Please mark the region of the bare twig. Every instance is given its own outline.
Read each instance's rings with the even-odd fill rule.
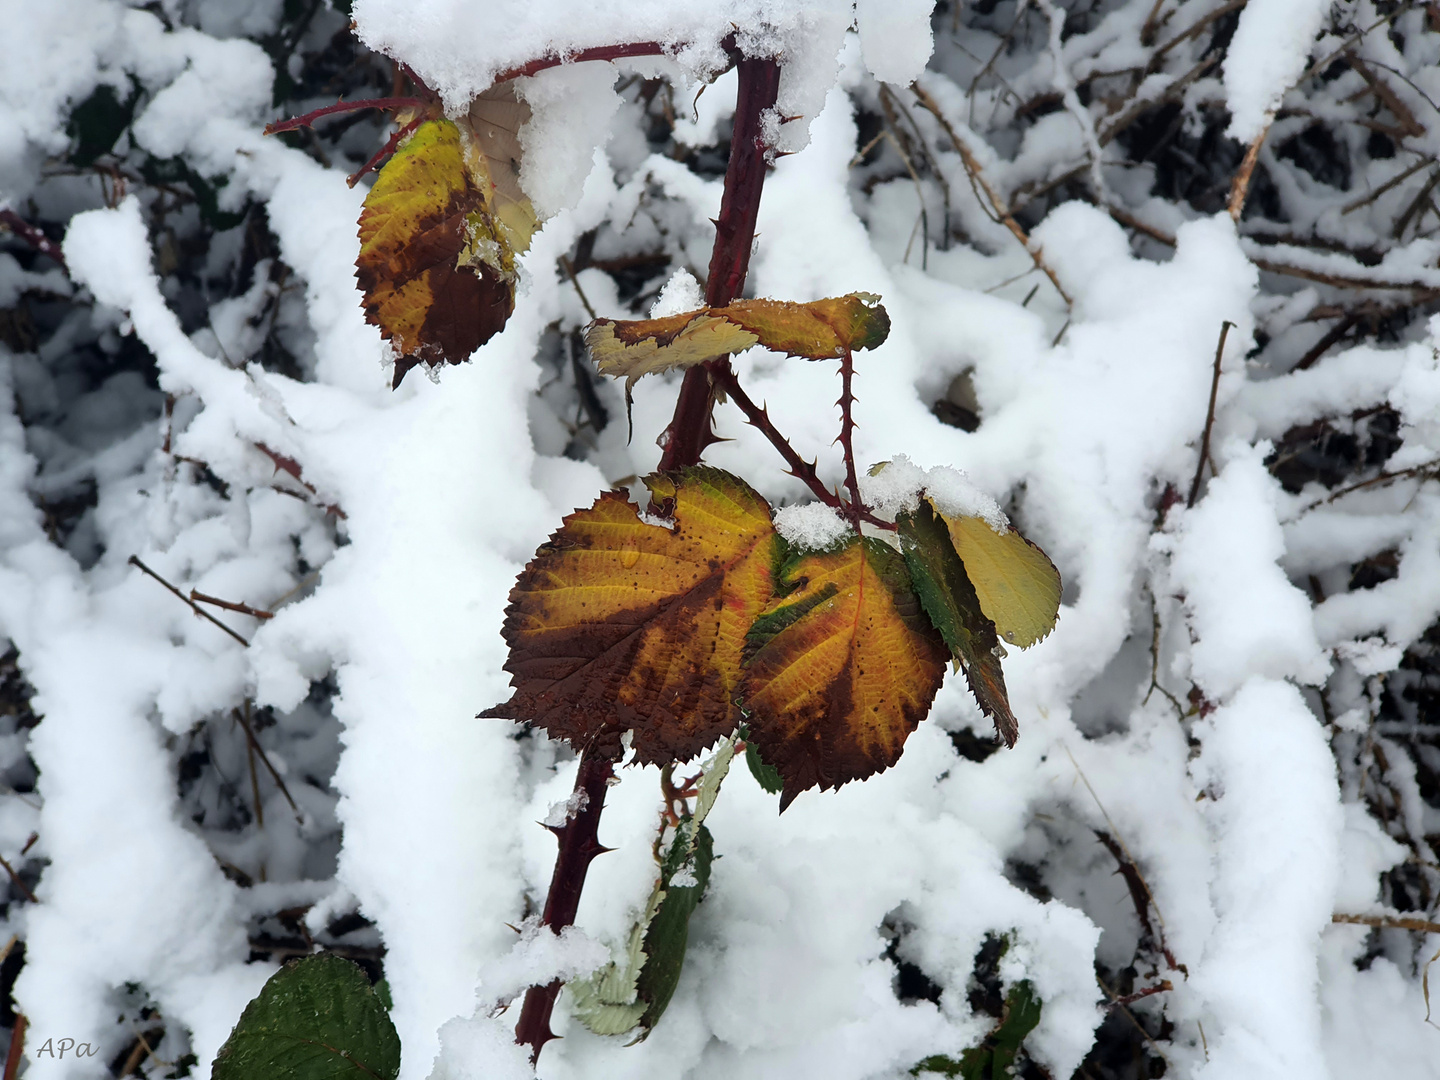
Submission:
[[[714,374],[716,384],[744,412],[748,422],[762,432],[785,460],[791,474],[801,480],[820,501],[847,516],[851,516],[852,511],[845,501],[825,487],[820,480],[814,463],[804,461],[769,419],[767,409],[755,403],[742,388],[727,364],[724,368],[717,368]],[[894,532],[895,524],[876,517],[859,503],[858,518],[881,529]]]
[[[272,450],[264,444],[254,442],[254,446],[271,460],[277,472],[283,471],[297,481],[314,499],[316,504],[327,513],[343,519],[347,516],[338,505],[324,502],[319,496],[316,488],[303,478],[301,466],[296,460]]]
[[[1365,196],[1346,204],[1341,211],[1342,217],[1372,202],[1422,169],[1436,161],[1433,157],[1422,157],[1422,158]]]
[[[1159,983],[1133,993],[1112,999],[1111,1008],[1128,1006],[1138,1001],[1156,994],[1173,990],[1173,986],[1169,980],[1161,980]]]
[[[1233,221],[1238,223],[1243,211],[1254,170],[1262,144],[1271,126],[1268,119],[1260,132],[1250,144],[1232,181],[1227,207],[1229,215]]]
[[[1352,484],[1331,493],[1323,502],[1330,503],[1344,496],[1359,490],[1433,472],[1440,470],[1440,459],[1393,472],[1383,471],[1378,475],[1370,479]]]
[[[1388,83],[1376,74],[1357,56],[1351,53],[1346,58],[1351,67],[1365,80],[1375,94],[1399,121],[1403,136],[1419,136],[1425,134],[1425,127],[1420,124],[1411,110],[1398,96]]]
[[[192,588],[190,592],[190,599],[197,602],[210,604],[226,610],[230,610],[262,620],[268,620],[274,617],[274,612],[254,608],[246,604],[228,601],[200,593]]]
[[[1291,370],[1295,371],[1308,369],[1316,362],[1334,345],[1341,341],[1360,320],[1361,315],[1350,313],[1338,320],[1336,324],[1319,339],[1296,364]]]
[[[1120,1008],[1131,1021],[1151,1048],[1162,1060],[1166,1062],[1168,1071],[1169,1060],[1164,1051],[1130,1009],[1128,1004],[1119,996],[1097,975],[1097,982],[1106,996],[1110,999],[1112,1006]]]
[[[250,702],[247,698],[244,704],[244,711],[233,710],[233,714],[241,725],[246,735],[248,744],[261,761],[295,814],[298,821],[304,820],[282,777],[263,750],[256,737],[250,719]]]
[[[567,276],[575,290],[585,310],[592,321],[597,320],[598,316],[586,295],[578,280],[576,271],[572,262],[567,255],[561,255],[559,261],[561,267]]]
[[[248,647],[249,643],[246,639],[209,613],[204,610],[168,581],[145,564],[136,556],[132,555],[127,561],[161,584],[192,609],[196,615],[210,622],[242,645]]]
[[[1209,399],[1196,472],[1191,485],[1187,499],[1187,507],[1193,507],[1197,499],[1204,469],[1210,454],[1210,441],[1213,427],[1223,352],[1229,329],[1235,324],[1225,319],[1222,324],[1215,355]]]
[[[931,95],[917,81],[910,88],[922,106],[936,117],[959,155],[970,178],[984,193],[997,220],[1001,221],[1031,257],[1036,267],[1045,273],[1067,306],[1072,305],[1072,300],[1054,273],[1045,262],[1040,249],[1032,247],[1030,239],[998,192],[988,183],[977,159]]]
[[[1153,908],[1159,928],[1156,935],[1162,954],[1172,968],[1188,975],[1186,967],[1178,962],[1169,949],[1165,937],[1165,919],[1138,864],[1093,787],[1068,746],[1063,746],[1077,773],[1109,827],[1109,836],[1123,854],[1125,861],[1122,866],[1127,864],[1133,870],[1135,879],[1143,890],[1149,908]],[[1148,924],[1148,916],[1144,916],[1141,923]],[[1113,853],[1114,849],[1106,845]]]
[[[16,1013],[9,1047],[6,1057],[3,1074],[0,1080],[16,1080],[23,1055],[24,1040],[28,1021],[24,1013]]]
[[[561,55],[553,55],[530,61],[524,64],[497,74],[494,80],[496,84],[518,77],[533,75],[540,71],[565,64],[592,61],[613,61],[626,58],[672,54],[684,48],[684,43],[665,44],[652,41],[593,47]]]
[[[1356,924],[1379,928],[1389,928],[1440,934],[1440,923],[1424,919],[1395,915],[1342,914],[1337,913],[1332,915],[1332,922],[1339,924]]]
[[[13,883],[25,899],[32,903],[38,902],[32,891],[21,878],[10,862],[0,855],[0,865],[6,872]]]
[[[1162,45],[1153,53],[1147,66],[1148,71],[1158,71],[1161,60],[1172,50],[1183,42],[1196,36],[1213,23],[1224,16],[1244,7],[1249,0],[1228,0],[1230,1],[1204,15],[1193,24]]]

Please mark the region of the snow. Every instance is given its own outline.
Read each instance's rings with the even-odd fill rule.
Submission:
[[[705,306],[702,288],[700,284],[687,268],[681,267],[666,281],[649,313],[649,318],[658,319],[693,311]]]
[[[33,349],[0,344],[0,647],[12,642],[42,721],[0,736],[0,766],[34,759],[35,791],[0,793],[0,855],[35,839],[37,905],[12,900],[4,921],[27,945],[15,996],[35,1039],[73,1037],[118,1054],[141,1007],[164,1016],[167,1053],[195,1052],[201,1072],[275,962],[246,962],[274,912],[301,908],[310,935],[359,913],[393,993],[406,1080],[534,1076],[502,1004],[531,984],[593,972],[625,939],[654,882],[659,770],[626,766],[610,791],[576,927],[557,937],[528,921],[548,886],[558,828],[580,811],[570,749],[477,713],[508,695],[500,626],[515,576],[568,512],[655,469],[678,378],[638,382],[629,441],[620,390],[596,383],[608,426],[582,424],[568,340],[590,317],[559,261],[589,235],[578,287],[602,317],[661,316],[699,308],[722,181],[680,158],[723,139],[737,92],[718,45],[735,28],[751,53],[785,57],[775,163],[767,179],[747,293],[800,301],[873,290],[893,319],[889,340],[856,358],[855,445],[864,499],[883,518],[932,498],[943,512],[1022,528],[1060,567],[1065,611],[1048,640],[1004,661],[1020,745],[973,760],[989,724],[953,676],[895,766],[866,782],[800,797],[783,817],[745,769],[733,769],[708,819],[718,856],[671,1010],[645,1043],[629,1048],[577,1028],[563,994],[539,1073],[548,1079],[902,1077],[922,1057],[972,1047],[992,1025],[968,1000],[977,952],[989,937],[1007,941],[1001,981],[1030,980],[1045,1005],[1027,1051],[1056,1078],[1075,1072],[1105,1015],[1095,972],[1129,964],[1141,929],[1097,830],[1119,837],[1144,873],[1168,945],[1189,973],[1135,1012],[1171,1023],[1169,1076],[1437,1076],[1440,1034],[1425,1026],[1419,970],[1437,943],[1330,922],[1332,913],[1381,911],[1383,874],[1429,866],[1435,824],[1417,765],[1373,709],[1440,616],[1440,497],[1426,471],[1440,456],[1440,320],[1288,370],[1318,338],[1319,282],[1277,297],[1250,260],[1262,250],[1227,217],[1155,199],[1138,210],[1176,235],[1163,259],[1080,199],[1035,214],[1029,252],[981,206],[946,135],[917,107],[914,126],[936,165],[920,187],[853,162],[885,79],[897,95],[919,76],[1005,197],[1079,164],[1114,199],[1150,188],[1100,159],[1075,87],[1093,71],[1140,65],[1138,18],[1065,37],[1062,5],[1040,5],[1031,66],[1003,57],[1004,90],[965,92],[953,43],[922,0],[727,0],[709,5],[650,0],[358,0],[361,37],[416,70],[456,109],[516,63],[642,37],[666,44],[667,58],[564,64],[520,82],[531,109],[522,181],[543,214],[511,323],[467,363],[389,392],[379,335],[359,311],[353,274],[359,201],[345,167],[260,135],[274,87],[270,56],[246,36],[272,32],[281,6],[56,0],[3,9],[19,40],[0,73],[0,200],[28,216],[60,205],[69,277],[7,238],[0,254],[0,307],[43,300],[72,313]],[[214,303],[179,287],[154,189],[45,173],[69,144],[67,111],[100,83],[123,88],[144,87],[133,153],[182,158],[216,183],[222,210],[260,205],[274,243],[245,285],[221,287],[249,226],[212,237]],[[1191,87],[1197,100],[1228,100],[1237,138],[1256,135],[1307,61],[1324,11],[1310,0],[1250,0],[1218,82]],[[752,350],[733,360],[741,381],[831,490],[843,490],[835,369]],[[788,542],[822,549],[849,533],[728,402],[719,404],[707,463],[737,472],[767,497]],[[1324,419],[1348,437],[1375,408],[1395,410],[1391,483],[1281,486],[1271,456],[1294,428]],[[1340,253],[1264,244],[1308,272],[1437,285],[1434,240],[1397,242],[1374,267]],[[130,564],[132,554],[177,586],[275,608],[269,621],[221,611],[242,647]],[[184,772],[201,743],[235,788],[236,821],[214,824]],[[677,153],[656,151],[631,73],[672,80]],[[1066,105],[1003,145],[982,135],[986,113],[1058,89]],[[253,808],[235,710],[249,706],[296,812],[264,771]],[[1198,500],[1184,504],[1197,469],[1220,322],[1231,320]],[[958,380],[973,391],[978,429],[948,427],[930,409]],[[660,251],[669,263],[631,292],[603,269]],[[923,970],[939,1000],[899,1000],[894,956]],[[278,371],[257,321],[279,309],[295,370]],[[95,500],[66,536],[54,524],[58,504],[93,486]],[[1355,566],[1384,555],[1394,576],[1351,588]],[[1368,811],[1381,773],[1395,809],[1383,824]],[[1335,766],[1350,751],[1390,762],[1367,773]],[[1357,197],[1395,174],[1393,163],[1356,176]],[[90,372],[142,348],[149,368]],[[31,1055],[33,1076],[88,1075]],[[305,484],[277,470],[266,450],[300,464]],[[1074,302],[1033,269],[1039,252]]]
[[[1278,485],[1262,464],[1268,447],[1263,443],[1254,448],[1233,444],[1220,451],[1228,460],[1211,485],[1207,498],[1186,515],[1172,544],[1157,536],[1156,547],[1171,550],[1171,585],[1182,594],[1197,643],[1191,653],[1191,676],[1212,699],[1226,698],[1254,676],[1293,677],[1307,684],[1321,683],[1331,668],[1316,636],[1309,601],[1287,578],[1276,562],[1283,552],[1283,534],[1276,515]]]
[[[783,507],[776,510],[774,517],[776,530],[786,541],[800,549],[818,551],[825,550],[850,534],[850,527],[838,511],[822,503],[817,502]]]
[[[1268,125],[1286,92],[1294,85],[1304,71],[1323,20],[1330,7],[1330,0],[1257,0],[1243,8],[1224,65],[1224,88],[1231,121],[1227,134],[1245,144],[1252,142]]]

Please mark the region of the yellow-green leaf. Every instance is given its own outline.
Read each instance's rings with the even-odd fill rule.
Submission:
[[[770,350],[808,359],[838,358],[851,351],[872,348],[883,342],[888,334],[889,317],[875,295],[858,293],[803,304],[765,299],[740,300],[724,307],[709,308],[653,320],[628,321],[596,320],[587,331],[586,341],[602,374],[628,378],[631,382],[646,374],[693,366],[759,345]]]
[[[660,763],[688,759],[733,730],[743,717],[736,703],[746,633],[773,594],[774,531],[768,503],[740,479],[717,469],[695,466],[676,475],[648,478],[653,503],[670,509],[673,527],[647,523],[623,493],[607,492],[590,508],[570,515],[524,570],[511,593],[503,632],[511,653],[504,668],[512,674],[513,698],[483,715],[534,722],[579,748],[601,741],[617,747],[625,731],[634,730],[633,745],[641,762]]]
[[[757,743],[763,760],[777,770],[783,782],[781,809],[810,787],[833,788],[880,772],[898,760],[907,737],[926,714],[943,679],[947,649],[922,612],[900,554],[879,540],[855,538],[839,550],[805,556],[786,571],[793,591],[770,602],[749,633],[743,693],[751,739]]]
[[[980,517],[946,517],[945,521],[954,546],[976,591],[982,611],[993,621],[1000,637],[1007,643],[1025,649],[1046,637],[1057,623],[1061,593],[1061,580],[1057,569],[1042,550],[1013,527],[999,533]]]

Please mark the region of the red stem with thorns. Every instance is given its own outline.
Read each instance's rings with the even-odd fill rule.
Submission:
[[[762,136],[763,113],[775,105],[781,69],[776,61],[741,59],[735,126],[707,288],[707,302],[718,307],[730,303],[743,289],[766,168],[766,148]],[[555,831],[560,844],[541,923],[555,932],[573,924],[588,868],[594,857],[606,849],[597,840],[605,792],[614,770],[614,751],[591,746],[583,751],[574,791],[585,793],[584,805],[570,822]],[[710,425],[715,393],[709,370],[699,367],[687,372],[669,429],[660,468],[677,469],[697,464],[705,447],[715,440]],[[544,1044],[555,1037],[549,1022],[562,983],[557,981],[527,990],[516,1032],[516,1042],[530,1046],[533,1063]],[[730,374],[728,361],[715,361],[717,375]],[[570,59],[608,59],[613,56],[577,55]]]
[[[329,115],[340,114],[365,109],[377,109],[396,110],[404,108],[425,108],[429,103],[423,99],[412,97],[391,97],[385,98],[366,99],[348,102],[338,102],[334,105],[318,108],[307,113],[281,121],[268,124],[264,130],[264,134],[270,135],[312,126],[315,121]]]
[[[855,531],[859,532],[861,515],[865,512],[860,495],[853,450],[853,436],[854,424],[852,411],[853,401],[852,389],[853,367],[853,357],[850,349],[845,348],[841,361],[842,395],[837,403],[841,409],[842,423],[839,437],[846,470],[846,483],[850,498],[848,511]]]

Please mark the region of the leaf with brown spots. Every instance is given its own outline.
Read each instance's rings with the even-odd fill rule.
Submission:
[[[750,734],[764,761],[778,771],[783,781],[781,810],[808,787],[835,788],[883,770],[898,761],[906,738],[926,715],[944,677],[946,646],[921,609],[901,555],[879,539],[854,537],[839,550],[802,556],[782,572],[793,591],[770,602],[748,635],[743,690]]]
[[[509,83],[483,94],[460,124],[439,116],[422,121],[379,173],[366,199],[359,221],[360,251],[356,268],[368,322],[378,325],[395,350],[394,387],[414,366],[462,362],[504,326],[514,308],[517,254],[524,252],[539,222],[518,183],[518,129],[529,109],[516,99]]]
[[[629,321],[597,320],[587,330],[586,341],[601,373],[626,378],[632,383],[645,374],[693,366],[759,345],[770,350],[808,359],[839,358],[854,350],[869,349],[881,344],[889,334],[889,318],[876,295],[861,293],[803,303],[763,299],[739,300],[725,307],[713,307],[652,320]]]
[[[1009,746],[1015,745],[1019,729],[1010,707],[999,656],[1000,646],[995,624],[985,615],[964,561],[957,555],[944,519],[936,511],[928,498],[922,498],[916,511],[899,514],[897,521],[901,546],[920,604],[945,642],[956,662],[964,668],[968,683],[983,712],[994,720],[999,737]]]
[[[525,569],[511,593],[503,631],[511,652],[506,664],[515,691],[510,701],[481,715],[531,721],[580,749],[593,744],[616,747],[625,731],[633,730],[633,745],[640,762],[663,763],[690,758],[733,730],[743,717],[736,704],[745,636],[773,593],[772,567],[776,541],[768,503],[740,479],[717,469],[696,466],[674,475],[647,478],[653,504],[668,509],[672,525],[649,524],[623,493],[607,492],[590,508],[571,514]]]

